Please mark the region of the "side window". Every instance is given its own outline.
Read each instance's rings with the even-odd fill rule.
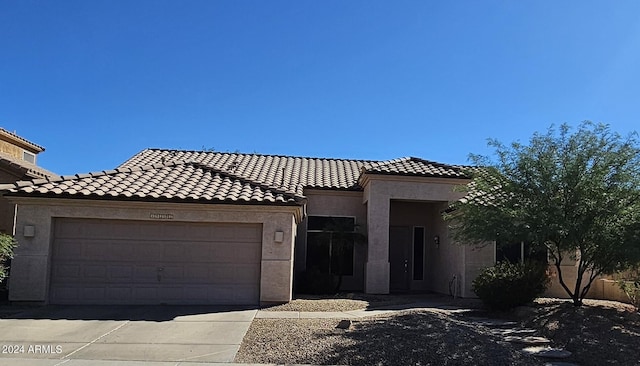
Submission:
[[[424,227],[414,227],[413,232],[413,280],[422,280],[424,272],[424,247],[425,231]]]
[[[547,255],[546,251],[535,248],[528,242],[510,243],[504,243],[496,242],[496,261],[507,261],[511,263],[519,263],[523,261],[535,261],[545,263],[547,262]]]
[[[35,164],[36,156],[35,154],[25,151],[23,151],[23,160],[24,160],[30,163]]]

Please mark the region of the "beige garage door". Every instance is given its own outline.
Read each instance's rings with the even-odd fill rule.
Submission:
[[[216,224],[114,220],[55,219],[50,288],[50,303],[58,304],[258,304],[259,298],[262,227],[258,224]]]

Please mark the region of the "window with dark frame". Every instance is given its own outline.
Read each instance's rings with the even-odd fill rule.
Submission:
[[[340,231],[349,232],[355,231],[355,218],[351,217],[308,216],[307,221],[307,260],[306,265],[309,269],[315,267],[323,272],[330,272],[337,275],[353,275],[354,249],[354,244],[353,240],[340,243],[339,240],[345,240],[345,235]]]
[[[424,272],[424,247],[425,231],[424,227],[414,227],[413,232],[413,280],[423,280]]]
[[[546,251],[535,248],[528,242],[519,242],[502,244],[498,241],[496,244],[496,262],[506,261],[512,263],[520,263],[528,261],[534,261],[543,263],[547,263],[547,255]]]

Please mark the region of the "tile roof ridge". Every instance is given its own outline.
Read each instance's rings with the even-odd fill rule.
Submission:
[[[41,150],[38,152],[42,152],[46,149],[42,146],[34,143],[20,136],[15,133],[8,130],[2,127],[0,127],[0,133],[3,133],[8,135],[20,141],[29,145],[36,150]]]
[[[243,176],[238,175],[222,169],[216,168],[210,165],[201,162],[195,161],[188,161],[184,163],[200,167],[201,168],[207,170],[241,181],[261,188],[266,190],[270,190],[280,194],[292,196],[295,198],[303,198],[305,197],[294,191],[289,190],[274,186],[266,184],[262,182],[256,181]]]
[[[411,161],[415,161],[433,165],[444,167],[456,167],[455,165],[444,163],[442,163],[431,160],[424,159],[419,157],[415,157],[411,156],[411,157],[406,158]]]
[[[187,149],[177,149],[155,148],[146,148],[139,153],[135,155],[137,155],[146,151],[155,151],[178,152],[203,153],[214,154],[234,155],[253,156],[275,157],[299,159],[320,160],[342,161],[359,162],[367,163],[376,162],[381,162],[377,160],[361,159],[340,158],[324,157],[303,156],[280,154],[274,154],[252,153],[237,152],[219,151],[210,151]]]
[[[414,161],[418,161],[433,165],[435,166],[444,167],[463,170],[464,169],[474,169],[478,167],[476,166],[460,164],[451,164],[438,162],[421,158],[417,157],[410,157],[410,160]]]
[[[379,167],[391,164],[409,160],[411,158],[407,157],[399,157],[401,158],[397,158],[380,161],[372,161],[369,165],[365,165],[361,168],[367,170],[372,168]]]

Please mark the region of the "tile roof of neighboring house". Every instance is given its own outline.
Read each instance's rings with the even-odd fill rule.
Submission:
[[[358,180],[362,174],[387,174],[449,178],[465,178],[461,167],[445,165],[416,158],[406,158],[387,161],[375,161],[298,157],[271,155],[156,149],[145,149],[128,160],[113,171],[18,183],[12,187],[5,186],[0,189],[9,189],[14,194],[31,194],[84,197],[162,200],[190,200],[203,202],[298,203],[304,200],[304,188],[343,190],[361,190]]]
[[[42,152],[46,149],[45,148],[21,137],[16,134],[5,129],[1,127],[0,128],[0,134],[8,137],[11,139],[16,140],[29,147],[33,150],[37,152]]]
[[[25,175],[29,176],[33,178],[42,178],[50,176],[55,176],[55,173],[51,172],[36,165],[20,159],[14,157],[8,154],[0,152],[0,164],[16,169],[23,171]]]
[[[17,183],[0,187],[18,195],[25,194],[40,196],[77,197],[111,199],[173,201],[252,203],[300,204],[305,198],[296,193],[268,186],[262,183],[256,182],[194,162],[172,162],[139,167],[125,168],[94,173],[58,177]]]

